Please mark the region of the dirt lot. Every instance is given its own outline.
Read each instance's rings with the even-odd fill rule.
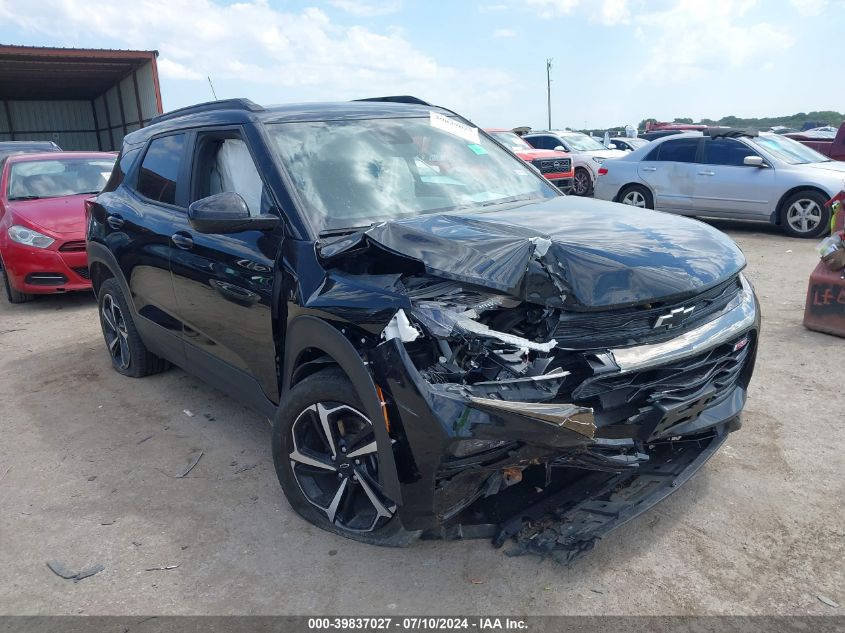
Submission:
[[[278,485],[272,464],[267,421],[178,369],[144,380],[125,379],[110,370],[92,298],[87,295],[49,297],[19,307],[0,302],[0,614],[324,614],[328,613],[699,614],[841,614],[845,606],[845,404],[842,357],[845,340],[806,331],[801,324],[807,276],[816,262],[812,241],[797,241],[756,226],[723,225],[745,250],[764,313],[762,344],[743,427],[694,479],[666,502],[611,536],[571,569],[532,557],[509,559],[485,541],[421,542],[406,550],[380,549],[354,543],[311,527],[290,510]],[[47,560],[57,560],[75,571],[99,562],[106,570],[78,583],[59,578],[46,567]],[[196,468],[184,479],[173,478],[197,450],[205,451]],[[844,606],[829,607],[816,596],[823,595]]]

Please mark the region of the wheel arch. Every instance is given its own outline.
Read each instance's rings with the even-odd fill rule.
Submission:
[[[618,190],[614,198],[613,197],[613,202],[618,202],[621,198],[624,191],[628,188],[634,186],[642,187],[648,191],[652,197],[652,201],[654,201],[655,195],[654,190],[648,185],[640,181],[629,181],[622,185],[620,185]]]
[[[116,277],[115,276],[112,270],[104,263],[100,261],[94,261],[89,264],[90,277],[94,294],[98,296],[101,285],[105,280]]]
[[[88,262],[89,271],[91,272],[92,284],[95,294],[98,293],[100,285],[108,278],[115,278],[120,285],[125,297],[127,297],[127,303],[133,317],[137,315],[133,302],[128,299],[132,296],[127,283],[115,258],[113,253],[104,245],[97,242],[89,242],[87,246]],[[100,276],[96,283],[95,281],[95,274]]]
[[[382,405],[373,379],[359,353],[348,339],[335,327],[323,320],[312,316],[305,315],[294,318],[288,325],[285,337],[284,362],[282,372],[282,387],[279,410],[285,406],[286,394],[298,383],[306,377],[328,367],[339,367],[352,383],[374,428],[377,440],[380,466],[381,485],[388,497],[398,504],[402,505],[400,485],[392,448],[392,442],[386,427],[378,422],[383,419]]]
[[[828,199],[832,196],[818,185],[804,184],[795,186],[788,190],[780,197],[773,213],[772,224],[780,227],[783,223],[783,216],[785,209],[785,202],[792,196],[802,191],[812,191],[818,193]]]

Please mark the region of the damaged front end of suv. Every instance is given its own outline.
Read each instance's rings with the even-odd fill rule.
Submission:
[[[739,417],[754,363],[759,315],[754,291],[739,271],[744,263],[738,250],[709,227],[695,227],[712,241],[710,255],[718,264],[697,265],[681,252],[663,262],[663,275],[655,275],[654,254],[670,243],[671,228],[661,225],[652,230],[660,243],[639,244],[647,258],[630,264],[621,279],[619,257],[596,258],[601,246],[582,230],[534,232],[472,217],[438,216],[418,220],[383,224],[321,244],[323,263],[347,283],[374,284],[398,305],[377,341],[361,352],[384,399],[402,497],[398,513],[405,527],[435,538],[491,537],[499,546],[515,538],[513,553],[534,552],[568,562],[592,548],[598,538],[657,503],[693,474],[740,424]],[[584,201],[561,199],[534,207],[534,224],[554,217],[566,206],[584,206]],[[322,307],[344,284],[332,283],[316,294]],[[614,213],[604,218],[601,234],[619,220]],[[584,295],[586,277],[591,277],[591,292]],[[676,218],[668,216],[660,221],[674,226]]]
[[[315,120],[314,111],[266,125],[309,228],[309,239],[289,240],[282,262],[289,272],[280,294],[286,298],[283,397],[274,427],[274,457],[282,486],[297,512],[323,528],[372,543],[403,544],[418,535],[431,538],[491,537],[498,546],[515,541],[515,551],[548,554],[566,563],[592,548],[598,538],[662,500],[695,472],[738,427],[755,358],[760,318],[754,291],[743,276],[744,256],[726,235],[698,221],[618,204],[564,196],[464,119],[424,105],[376,103],[331,109],[332,120]]]

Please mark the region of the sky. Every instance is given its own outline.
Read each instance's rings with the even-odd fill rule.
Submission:
[[[637,122],[644,118],[767,116],[819,110],[845,110],[844,0],[321,0],[242,0],[0,0],[0,44],[157,50],[164,110],[213,99],[207,77],[211,77],[218,98],[246,97],[263,105],[307,101],[334,101],[392,94],[410,94],[457,111],[483,127],[546,126],[546,58],[552,58],[552,127],[599,128]]]

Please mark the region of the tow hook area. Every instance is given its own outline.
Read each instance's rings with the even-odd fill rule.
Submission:
[[[493,542],[497,548],[512,540],[515,544],[505,552],[510,556],[533,554],[551,558],[563,564],[570,564],[594,547],[597,540],[637,516],[665,498],[692,476],[716,451],[726,439],[727,431],[723,426],[718,432],[704,438],[690,438],[675,442],[667,442],[654,446],[647,462],[641,462],[634,468],[614,473],[592,471],[571,484],[536,502],[500,524]]]

